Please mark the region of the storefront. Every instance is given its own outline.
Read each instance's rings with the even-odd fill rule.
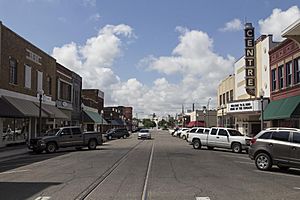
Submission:
[[[271,122],[271,126],[274,127],[287,127],[300,128],[300,104],[299,106],[300,100],[300,96],[292,96],[294,97],[290,97],[278,100],[272,101],[266,108],[264,112],[264,120],[269,121]]]
[[[104,132],[105,128],[108,124],[106,120],[98,113],[97,109],[89,108],[91,107],[84,106],[83,115],[83,127],[85,131],[93,131]]]
[[[1,141],[0,146],[3,146],[14,143],[22,143],[31,138],[36,137],[41,134],[54,127],[59,126],[56,124],[57,120],[55,119],[63,119],[67,118],[59,109],[52,105],[47,104],[43,103],[41,112],[42,122],[41,133],[37,133],[38,128],[39,110],[39,103],[31,101],[12,97],[2,96],[0,99],[0,110],[1,108],[0,117],[0,131]]]
[[[260,132],[261,128],[261,123],[260,119],[261,111],[261,101],[258,99],[252,99],[254,100],[249,99],[251,100],[237,101],[227,104],[227,114],[233,116],[235,119],[235,128],[245,135],[251,136],[251,137],[256,135],[256,134]],[[264,108],[267,104],[269,100],[265,100],[264,103]],[[264,125],[267,126],[267,124]]]

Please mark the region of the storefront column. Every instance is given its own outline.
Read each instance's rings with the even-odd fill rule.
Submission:
[[[0,118],[0,147],[4,147],[5,145],[3,142],[3,120],[4,119]]]

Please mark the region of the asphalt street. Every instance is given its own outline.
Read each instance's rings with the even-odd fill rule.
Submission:
[[[235,154],[228,150],[219,149],[213,150],[202,149],[197,151],[185,141],[171,136],[167,131],[152,131],[153,140],[138,140],[134,133],[130,138],[110,141],[92,151],[85,149],[77,151],[72,148],[59,150],[59,152],[52,154],[34,154],[30,152],[16,156],[0,158],[0,199],[6,200],[17,199],[43,200],[94,199],[98,200],[123,199],[154,199],[203,200],[207,199],[216,200],[247,200],[251,199],[256,200],[260,199],[265,200],[274,199],[300,200],[300,170],[292,169],[286,172],[275,168],[268,172],[258,171],[246,153]],[[4,150],[0,154],[5,154]]]

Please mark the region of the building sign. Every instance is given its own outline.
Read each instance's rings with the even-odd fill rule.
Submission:
[[[247,112],[260,111],[260,102],[259,100],[255,100],[253,101],[245,101],[229,103],[227,106],[227,111],[228,113],[243,112]]]
[[[245,26],[245,71],[245,75],[246,87],[245,87],[247,94],[249,94],[251,96],[256,96],[256,81],[255,74],[256,76],[255,68],[256,70],[255,61],[255,45],[254,36],[255,38],[254,32],[254,28],[252,25],[252,23],[246,23]]]

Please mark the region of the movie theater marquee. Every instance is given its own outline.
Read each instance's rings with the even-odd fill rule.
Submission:
[[[252,25],[252,23],[246,23],[245,26],[245,70],[245,74],[246,88],[245,88],[247,93],[252,96],[256,96],[256,77],[255,79],[256,74],[255,67],[256,69],[255,62],[255,45],[254,36],[255,38],[254,32],[254,28]]]

